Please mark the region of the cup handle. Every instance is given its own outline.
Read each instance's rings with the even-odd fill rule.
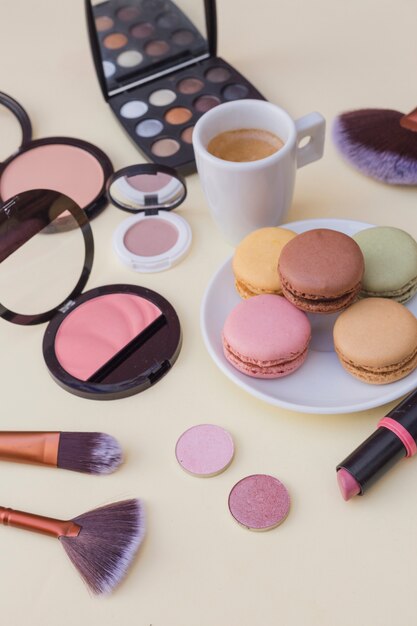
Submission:
[[[297,168],[300,168],[310,163],[320,159],[323,155],[325,134],[325,119],[319,112],[312,112],[295,121],[297,136]],[[306,137],[311,137],[306,146],[298,147],[301,140]]]

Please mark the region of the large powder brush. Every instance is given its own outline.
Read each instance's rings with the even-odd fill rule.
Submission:
[[[48,535],[59,539],[68,556],[91,591],[95,594],[109,594],[123,579],[142,541],[145,529],[143,507],[138,499],[130,499],[98,508],[67,521],[32,514],[0,507],[0,524]]]
[[[397,185],[417,185],[417,108],[407,115],[397,111],[385,109],[364,109],[343,113],[336,118],[333,127],[333,138],[337,147],[345,158],[355,167],[368,176],[382,182]]]
[[[8,461],[32,464],[38,464],[86,473],[95,474],[107,474],[115,471],[122,462],[122,450],[116,439],[108,434],[96,432],[28,432],[20,431],[14,432],[0,431],[0,461]]]

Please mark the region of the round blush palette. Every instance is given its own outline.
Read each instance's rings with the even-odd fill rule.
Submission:
[[[190,247],[192,238],[191,229],[185,219],[171,212],[185,199],[186,193],[185,183],[175,170],[163,166],[149,165],[134,165],[116,172],[108,183],[108,194],[112,203],[119,208],[137,214],[122,222],[116,230],[113,237],[113,247],[122,262],[138,272],[158,272],[172,267],[185,257]]]
[[[272,476],[263,474],[258,474],[244,477],[231,490],[228,502],[230,513],[239,524],[251,530],[262,531],[272,529],[281,524],[287,516],[290,508],[290,497],[286,488],[279,480]]]
[[[211,424],[202,424],[190,428],[181,435],[177,442],[175,452],[178,462],[184,470],[193,475],[201,477],[211,477],[219,474],[229,467],[234,455],[234,444],[231,435],[224,429],[218,426]]]
[[[46,364],[53,378],[66,390],[82,397],[97,399],[116,399],[140,392],[159,381],[170,369],[177,358],[181,347],[181,329],[177,315],[171,304],[157,293],[139,286],[122,284],[102,286],[82,293],[92,268],[94,247],[91,229],[84,211],[69,197],[52,190],[23,191],[5,204],[6,210],[0,211],[0,263],[6,261],[11,274],[21,266],[22,253],[34,249],[30,245],[34,237],[46,229],[63,213],[67,213],[80,228],[85,254],[78,281],[69,294],[64,294],[64,300],[49,310],[30,314],[9,310],[4,303],[5,288],[0,295],[0,316],[11,322],[23,325],[31,325],[49,321],[43,340],[43,353]],[[75,233],[61,233],[55,237],[71,238]],[[19,292],[19,280],[13,287]]]

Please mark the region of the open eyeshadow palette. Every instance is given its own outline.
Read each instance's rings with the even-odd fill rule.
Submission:
[[[175,168],[184,174],[195,172],[195,165],[192,138],[193,127],[201,115],[222,102],[244,98],[264,98],[245,78],[226,62],[216,56],[216,13],[215,0],[178,0],[176,4],[170,0],[112,0],[97,3],[92,0],[86,0],[87,17],[91,46],[97,74],[104,96],[124,128],[148,160]]]

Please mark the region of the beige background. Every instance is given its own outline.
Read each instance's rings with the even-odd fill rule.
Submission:
[[[122,282],[141,284],[161,292],[175,305],[184,329],[184,346],[174,370],[154,388],[127,400],[103,403],[80,399],[61,390],[51,379],[43,362],[41,347],[45,327],[23,328],[0,321],[2,429],[104,430],[118,437],[126,452],[126,465],[111,477],[99,478],[45,469],[5,464],[1,465],[0,504],[65,518],[124,497],[140,496],[146,504],[148,527],[147,538],[128,578],[110,599],[91,599],[57,541],[11,529],[0,529],[0,583],[1,621],[10,626],[68,624],[159,626],[273,626],[415,625],[415,584],[417,573],[417,461],[403,462],[363,498],[346,504],[337,491],[334,466],[372,430],[383,409],[352,415],[324,416],[302,415],[268,406],[238,389],[218,371],[204,348],[199,328],[199,305],[210,277],[231,251],[212,225],[196,175],[188,179],[189,195],[181,211],[193,227],[194,241],[190,256],[171,272],[146,276],[135,274],[119,263],[111,249],[111,234],[124,216],[111,207],[93,223],[97,255],[89,286]],[[272,101],[284,106],[295,117],[316,109],[330,121],[342,110],[367,106],[391,107],[406,111],[417,105],[413,99],[417,41],[415,34],[417,11],[414,0],[315,0],[260,0],[253,4],[236,0],[219,0],[219,53],[251,80]],[[58,134],[76,136],[96,143],[108,153],[117,168],[143,160],[102,99],[91,61],[81,0],[0,1],[0,89],[20,100],[31,116],[36,137]],[[327,216],[357,219],[402,227],[417,236],[417,198],[415,189],[395,189],[367,179],[344,164],[335,151],[328,135],[324,160],[299,172],[290,220]],[[227,511],[227,495],[232,485],[245,474],[269,472],[283,479],[292,494],[292,509],[286,524],[266,534],[251,533],[237,526]],[[176,439],[185,428],[200,422],[217,422],[232,431],[238,451],[228,472],[207,481],[190,477],[177,466],[173,451]],[[2,130],[0,145],[2,152],[15,135]]]

